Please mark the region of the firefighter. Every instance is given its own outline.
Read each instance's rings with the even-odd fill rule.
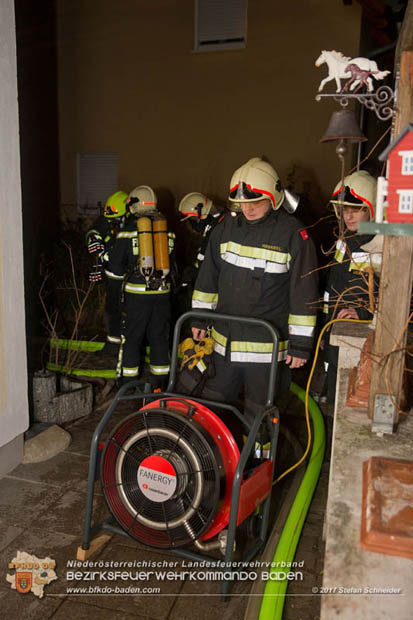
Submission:
[[[237,211],[236,217],[227,217],[211,234],[204,261],[195,284],[193,308],[208,309],[227,314],[266,319],[277,329],[280,335],[279,360],[285,367],[298,368],[304,365],[311,355],[317,315],[312,305],[318,298],[315,249],[307,232],[291,213],[292,203],[290,196],[282,187],[277,173],[269,163],[259,158],[253,158],[236,170],[231,180],[229,200]],[[263,328],[219,321],[211,318],[216,376],[207,382],[203,395],[214,400],[234,402],[242,387],[244,388],[244,412],[251,423],[255,412],[266,403],[272,347],[268,334]],[[205,338],[205,327],[198,324],[192,328],[194,340]],[[280,388],[287,388],[289,381],[288,373],[282,379]]]
[[[137,379],[142,369],[140,357],[145,336],[150,348],[150,381],[154,387],[165,387],[169,369],[169,344],[170,306],[170,276],[169,257],[174,245],[174,235],[166,231],[166,220],[161,217],[157,209],[157,199],[152,187],[141,185],[131,192],[128,199],[128,208],[134,216],[119,234],[110,254],[110,270],[113,276],[123,281],[124,339],[120,354],[118,369],[122,382]]]
[[[376,201],[377,180],[366,171],[358,171],[345,177],[343,185],[340,181],[336,186],[331,199],[339,225],[339,235],[336,243],[334,259],[329,265],[326,289],[324,295],[323,314],[326,322],[334,318],[372,319],[371,296],[375,297],[378,289],[378,276],[381,265],[381,248],[378,240],[374,235],[357,234],[358,222],[373,220]],[[338,347],[329,344],[330,330],[327,330],[323,344],[327,377],[323,392],[329,404],[334,404],[335,397],[338,357]]]
[[[212,200],[207,197],[203,194],[198,192],[192,192],[184,196],[181,201],[178,208],[181,215],[181,222],[189,220],[190,225],[194,232],[201,235],[201,242],[194,263],[194,268],[195,280],[198,271],[205,257],[205,253],[210,234],[216,225],[223,220],[225,213],[224,209],[214,204]]]
[[[206,249],[210,235],[215,226],[225,218],[225,209],[214,204],[212,200],[203,194],[198,192],[192,192],[185,195],[180,202],[178,209],[181,216],[181,222],[188,221],[193,232],[200,237],[200,242],[196,252],[195,260],[183,269],[182,274],[178,305],[182,307],[182,311],[187,311],[191,306],[191,302],[195,281],[200,267],[204,259]]]
[[[121,316],[120,299],[122,279],[115,278],[108,268],[110,251],[116,240],[117,235],[124,227],[130,215],[126,208],[126,204],[128,197],[127,193],[123,191],[118,191],[107,198],[102,215],[97,218],[90,229],[86,234],[86,241],[88,252],[95,258],[95,263],[89,275],[89,281],[94,282],[105,280],[106,290],[106,302],[105,307],[108,331],[105,345],[101,353],[118,355],[121,333]]]

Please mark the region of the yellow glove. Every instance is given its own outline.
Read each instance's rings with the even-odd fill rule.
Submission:
[[[192,338],[188,338],[178,345],[178,356],[182,357],[181,370],[186,364],[191,371],[196,365],[205,355],[210,355],[213,351],[213,345],[214,343],[212,338],[206,338],[196,344]]]

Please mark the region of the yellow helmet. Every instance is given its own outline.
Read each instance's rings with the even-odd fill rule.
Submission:
[[[139,216],[153,215],[157,213],[157,198],[152,188],[146,185],[141,185],[132,190],[129,195],[127,205],[132,214]]]
[[[376,203],[377,187],[377,180],[365,170],[355,172],[345,177],[343,187],[340,180],[336,185],[330,201],[336,209],[339,205],[357,207],[368,207],[371,221],[374,217],[374,211]]]
[[[118,191],[108,197],[105,204],[104,211],[104,217],[109,218],[118,218],[124,216],[126,213],[126,204],[128,197],[127,193],[123,191]]]
[[[235,171],[231,178],[229,200],[234,203],[247,202],[252,202],[265,199],[269,199],[274,210],[278,209],[284,201],[284,194],[278,174],[269,163],[255,156]]]
[[[178,209],[181,215],[181,222],[192,217],[198,217],[202,220],[206,218],[210,213],[214,211],[212,200],[201,193],[197,192],[193,192],[185,195],[180,202]]]

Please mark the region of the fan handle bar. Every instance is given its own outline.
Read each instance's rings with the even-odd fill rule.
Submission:
[[[199,310],[191,310],[181,315],[177,320],[174,328],[171,358],[169,384],[168,382],[167,392],[173,392],[176,376],[178,360],[177,352],[182,324],[189,319],[205,319],[212,323],[215,319],[238,323],[263,327],[268,331],[271,336],[273,347],[272,355],[270,365],[270,372],[268,384],[267,399],[265,407],[270,407],[274,405],[274,400],[278,361],[279,335],[276,329],[267,321],[261,319],[218,313],[213,311]]]

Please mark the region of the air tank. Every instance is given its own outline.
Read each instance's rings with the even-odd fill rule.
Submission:
[[[167,221],[165,218],[158,218],[153,221],[153,238],[154,244],[155,266],[156,270],[161,272],[162,283],[162,287],[166,289],[166,284],[165,280],[170,271],[170,266],[168,242]]]
[[[152,223],[150,217],[140,217],[137,221],[138,238],[139,246],[139,271],[146,280],[147,288],[149,285],[149,279],[152,275],[154,271],[154,256],[152,234]]]

